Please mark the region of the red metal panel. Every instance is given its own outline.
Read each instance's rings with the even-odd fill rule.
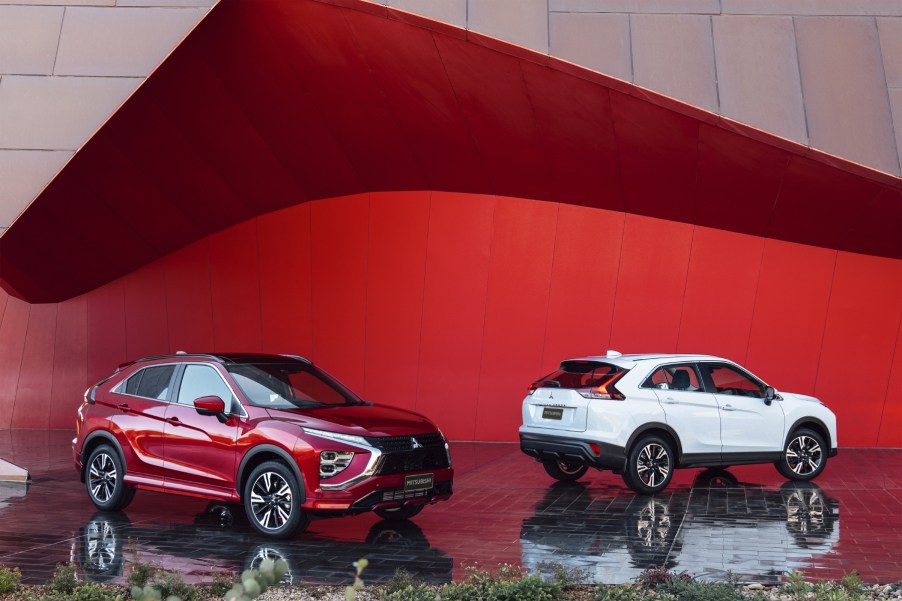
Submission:
[[[30,305],[13,297],[9,297],[0,324],[0,429],[10,427],[16,392],[20,377]]]
[[[257,239],[256,219],[248,221],[208,237],[213,317],[213,350],[223,352],[227,351],[260,352],[262,345],[262,336],[260,298],[260,284],[258,272]]]
[[[367,276],[365,381],[364,394],[368,400],[414,410],[417,404],[417,370],[419,357],[429,215],[429,192],[408,192],[375,194],[371,196]]]
[[[542,373],[547,373],[557,366],[563,359],[593,354],[603,354],[607,349],[610,338],[615,292],[617,285],[624,220],[624,214],[561,204],[559,210],[554,245],[553,269],[551,274],[548,313],[543,346]]]
[[[554,197],[554,188],[544,150],[540,145],[534,116],[518,59],[502,54],[495,55],[492,61],[484,61],[485,49],[458,39],[436,35],[435,40],[471,134],[477,144],[479,153],[496,193],[519,197],[550,199]]]
[[[888,380],[877,445],[881,447],[890,447],[897,448],[902,447],[902,320],[898,326],[893,358],[892,369]],[[839,435],[842,444],[844,436],[841,431]]]
[[[898,258],[902,257],[902,238],[899,234],[902,221],[902,191],[884,188],[862,212],[860,217],[855,223],[841,249],[846,251]]]
[[[12,411],[10,428],[44,429],[49,426],[51,399],[52,373],[54,360],[54,342],[58,309],[58,304],[31,305],[28,318],[28,323],[15,402]]]
[[[719,355],[741,363],[745,362],[757,286],[765,239],[756,237],[696,226],[693,237],[677,348],[678,352]]]
[[[427,249],[421,341],[418,375],[417,410],[435,421],[449,438],[456,440],[472,440],[476,422],[476,401],[479,389],[480,358],[482,350],[490,250],[495,197],[474,197],[470,195],[434,192],[431,199]]]
[[[148,356],[167,353],[170,347],[168,337],[168,323],[166,309],[167,300],[164,263],[157,261],[127,276],[122,279],[125,308],[126,342],[126,356],[133,359]]]
[[[210,69],[215,72],[227,92],[279,162],[307,193],[314,198],[365,192],[362,182],[313,102],[309,82],[295,75],[291,57],[280,49],[270,27],[258,13],[269,14],[272,9],[267,3],[229,2],[221,5],[207,18],[215,21],[215,25],[198,31],[196,44],[192,47],[203,56]]]
[[[756,296],[746,364],[753,371],[779,389],[808,394],[813,393],[837,251],[774,240],[766,240]]]
[[[386,103],[356,42],[355,36],[348,26],[344,11],[316,2],[298,2],[294,0],[276,0],[255,5],[267,23],[277,22],[282,24],[269,30],[284,54],[290,57],[294,73],[307,86],[319,114],[328,122],[333,133],[369,191],[399,189],[424,189],[426,183],[416,159],[404,138],[390,107]],[[390,21],[370,17],[373,26],[384,27]],[[306,82],[316,82],[313,87]]]
[[[496,202],[486,306],[475,436],[476,440],[516,440],[518,428],[521,422],[520,404],[529,383],[542,374],[542,347],[545,335],[558,205],[499,196]]]
[[[707,124],[701,124],[699,132],[697,197],[696,201],[695,224],[761,236],[765,235],[771,215],[791,154],[768,145]]]
[[[370,69],[421,169],[430,189],[451,191],[460,190],[489,190],[489,180],[465,120],[458,105],[431,32],[419,27],[400,25],[398,35],[385,36],[384,27],[374,26],[372,16],[346,10],[345,15]]]
[[[314,358],[320,366],[340,379],[355,391],[362,392],[364,385],[365,326],[369,195],[359,195],[315,202],[311,204],[312,242],[312,263]]]
[[[311,267],[311,228],[310,205],[304,204],[262,216],[257,219],[258,238],[260,291],[263,350],[267,352],[298,354],[307,357],[313,354],[313,341]]]
[[[831,248],[839,248],[848,238],[853,226],[864,209],[870,205],[881,189],[879,185],[846,172],[840,171],[807,158],[795,156],[789,163],[777,202],[772,212],[771,222],[767,233],[768,237]]]
[[[695,214],[695,189],[699,122],[674,112],[663,110],[642,100],[610,90],[623,191],[625,209],[629,212],[689,223],[693,222]]]
[[[83,394],[87,386],[87,305],[86,296],[82,295],[59,304],[54,352],[49,428],[72,428],[75,417],[74,412],[83,399]]]
[[[126,342],[125,311],[122,280],[120,279],[87,293],[87,374],[89,382],[95,382],[111,374],[121,363],[137,358],[127,356]]]
[[[891,259],[841,252],[837,258],[828,308],[815,389],[816,396],[827,402],[836,414],[841,428],[843,446],[876,446],[887,383],[890,377],[899,321],[902,313],[902,262]],[[850,362],[853,354],[863,354],[867,359],[854,361],[854,383],[849,381]]]
[[[621,352],[676,352],[693,229],[690,225],[628,214],[626,216],[614,310],[610,347]]]
[[[166,276],[166,306],[169,330],[170,351],[207,352],[213,349],[213,316],[208,241],[204,239],[169,255],[162,260]]]
[[[608,92],[585,80],[528,62],[522,62],[521,67],[535,118],[539,146],[544,149],[554,187],[553,199],[557,201],[622,211],[624,207],[610,99]]]

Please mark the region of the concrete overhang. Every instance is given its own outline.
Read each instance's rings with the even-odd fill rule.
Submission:
[[[511,196],[604,208],[858,253],[902,259],[902,179],[769,134],[628,83],[492,38],[363,0],[223,0],[69,162],[0,239],[0,282],[8,292],[30,302],[57,302],[91,290],[202,237],[251,217],[306,201],[372,191],[425,189]]]

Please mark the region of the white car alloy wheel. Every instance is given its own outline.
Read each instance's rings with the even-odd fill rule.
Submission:
[[[641,438],[631,449],[627,462],[627,468],[623,475],[624,481],[633,491],[644,494],[653,494],[665,488],[672,477],[674,466],[674,456],[670,443],[659,436],[652,435]]]
[[[781,459],[777,463],[778,471],[787,478],[797,481],[805,481],[813,479],[824,469],[826,462],[826,451],[825,444],[820,434],[807,428],[802,428],[793,433],[789,438]]]

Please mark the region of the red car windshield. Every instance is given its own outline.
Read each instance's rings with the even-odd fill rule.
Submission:
[[[325,373],[312,366],[293,363],[262,363],[258,364],[228,364],[226,368],[251,404],[255,406],[279,409],[306,408],[365,404],[360,398]]]

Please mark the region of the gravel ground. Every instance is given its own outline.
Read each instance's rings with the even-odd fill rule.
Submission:
[[[304,585],[271,589],[259,597],[259,601],[345,601],[345,588],[341,586],[326,586]],[[902,599],[902,585],[865,585],[865,600],[894,601]],[[794,597],[781,591],[780,587],[773,587],[752,584],[743,587],[744,594],[750,598],[762,592],[768,600],[779,601],[792,601]],[[584,585],[570,590],[563,601],[591,601],[595,600],[596,586]],[[46,588],[42,586],[25,586],[14,592],[0,595],[0,601],[22,601],[30,591],[37,599]],[[365,587],[357,593],[357,600],[362,601],[379,601],[383,587]],[[222,597],[211,593],[208,589],[202,589],[199,601],[221,601]],[[132,599],[125,587],[111,587],[110,589],[119,593],[125,601]],[[814,593],[809,593],[808,598],[815,599]]]

